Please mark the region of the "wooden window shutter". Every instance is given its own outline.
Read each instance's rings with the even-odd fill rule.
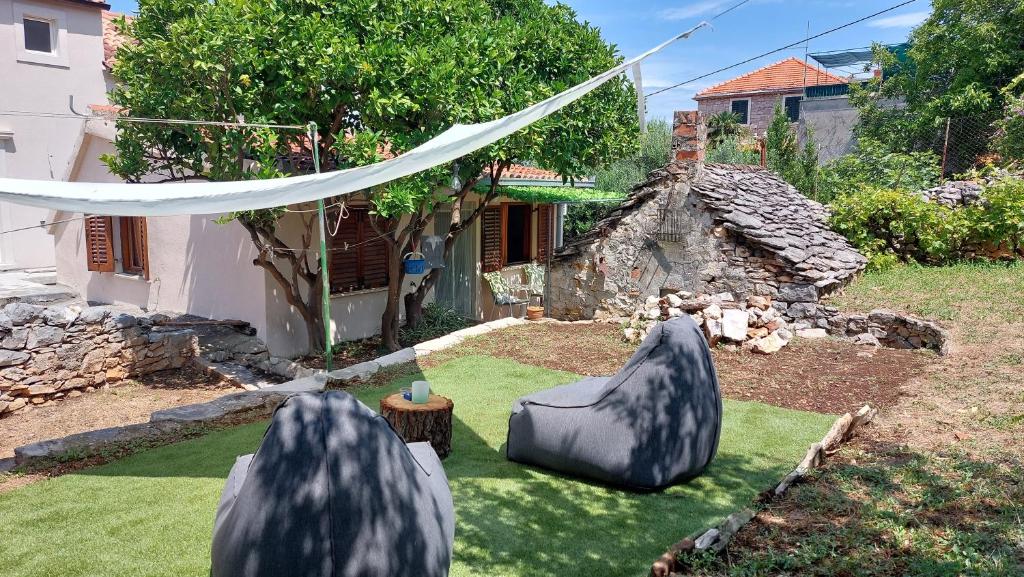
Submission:
[[[84,221],[84,227],[86,239],[86,254],[88,270],[96,272],[114,272],[115,266],[113,251],[113,221],[111,216],[87,216]]]
[[[148,253],[147,222],[145,217],[120,217],[119,221],[121,248],[121,267],[123,272],[142,275],[146,280],[150,279]]]
[[[331,291],[338,293],[374,288],[387,287],[389,280],[389,272],[388,245],[386,240],[379,238],[370,221],[371,216],[367,208],[350,208],[346,219],[341,220],[336,234],[328,239],[328,244],[331,250],[329,268]]]
[[[481,216],[481,262],[483,272],[493,272],[501,269],[503,261],[502,218],[504,206],[493,206],[486,208]]]
[[[362,280],[361,284],[363,289],[387,287],[389,279],[388,242],[380,237],[370,221],[372,217],[366,209],[360,214],[361,238],[361,260]]]
[[[331,249],[329,263],[330,286],[332,292],[343,292],[358,290],[360,277],[358,245],[359,239],[359,222],[358,211],[350,208],[348,218],[341,220],[336,234],[328,238],[328,244]]]
[[[539,263],[544,264],[547,262],[552,246],[553,235],[551,230],[552,226],[553,210],[554,206],[549,204],[539,206],[537,219],[538,225],[537,240],[538,244],[537,253],[537,259]]]

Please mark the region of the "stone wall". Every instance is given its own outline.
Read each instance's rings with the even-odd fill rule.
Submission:
[[[40,405],[92,391],[107,384],[163,370],[183,367],[192,363],[198,353],[198,341],[193,331],[165,328],[153,325],[162,315],[132,314],[116,307],[102,306],[82,308],[74,305],[46,307],[19,303],[5,305],[0,313],[0,416],[6,416],[29,405]]]

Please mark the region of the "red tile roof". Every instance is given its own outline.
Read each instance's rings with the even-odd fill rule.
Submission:
[[[789,91],[815,85],[848,83],[848,79],[832,74],[822,69],[809,65],[793,56],[785,60],[769,65],[698,92],[694,98],[698,99],[726,95],[766,92]]]
[[[109,9],[110,5],[104,0],[64,0],[73,3],[86,5],[93,6],[104,9]]]
[[[129,22],[133,17],[105,10],[102,13],[103,44],[104,50],[104,65],[108,70],[112,69],[116,60],[115,57],[117,49],[130,39],[120,33],[115,25],[115,21],[124,16]]]
[[[502,173],[502,179],[511,179],[534,180],[553,181],[562,182],[562,176],[555,172],[535,167],[520,165],[512,165]]]

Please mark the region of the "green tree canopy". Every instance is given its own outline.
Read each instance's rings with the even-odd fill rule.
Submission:
[[[622,61],[595,27],[579,22],[571,8],[538,0],[305,0],[284,3],[268,0],[141,0],[138,17],[123,25],[135,41],[121,48],[114,72],[118,82],[110,100],[135,116],[318,125],[322,170],[376,163],[384,154],[405,152],[456,124],[491,120],[534,104]],[[381,324],[386,343],[395,346],[400,288],[404,280],[399,259],[430,223],[433,210],[445,203],[455,204],[448,245],[483,210],[461,216],[458,207],[485,170],[496,177],[512,162],[532,163],[573,178],[624,153],[636,132],[631,85],[621,77],[553,116],[445,167],[438,167],[367,192],[375,207],[375,226],[392,246],[389,305]],[[116,140],[117,156],[107,159],[113,171],[132,181],[156,174],[168,180],[198,179],[225,180],[279,176],[310,171],[310,143],[299,131],[123,124]],[[277,229],[283,209],[234,214],[264,255],[272,249],[277,257],[257,260],[284,289],[287,298],[306,320],[312,349],[322,348],[319,266],[298,251],[310,249],[308,235],[301,246],[289,246]],[[432,274],[420,284],[418,302],[436,279]]]

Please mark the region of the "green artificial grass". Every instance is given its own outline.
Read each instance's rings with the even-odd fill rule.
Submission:
[[[354,389],[360,399],[376,410],[380,398],[419,378],[431,380],[434,391],[455,401],[453,454],[444,462],[456,506],[457,529],[452,576],[644,576],[652,562],[673,542],[747,504],[796,465],[810,443],[821,438],[832,422],[829,416],[777,408],[755,403],[726,401],[723,434],[717,458],[704,476],[661,493],[639,494],[611,489],[508,462],[502,455],[510,406],[517,396],[574,380],[574,375],[487,357],[467,356],[398,380],[387,387]],[[236,456],[255,450],[266,425],[259,422],[144,452],[107,465],[37,483],[0,495],[0,576],[137,575],[178,577],[207,575],[213,516],[223,482]]]

